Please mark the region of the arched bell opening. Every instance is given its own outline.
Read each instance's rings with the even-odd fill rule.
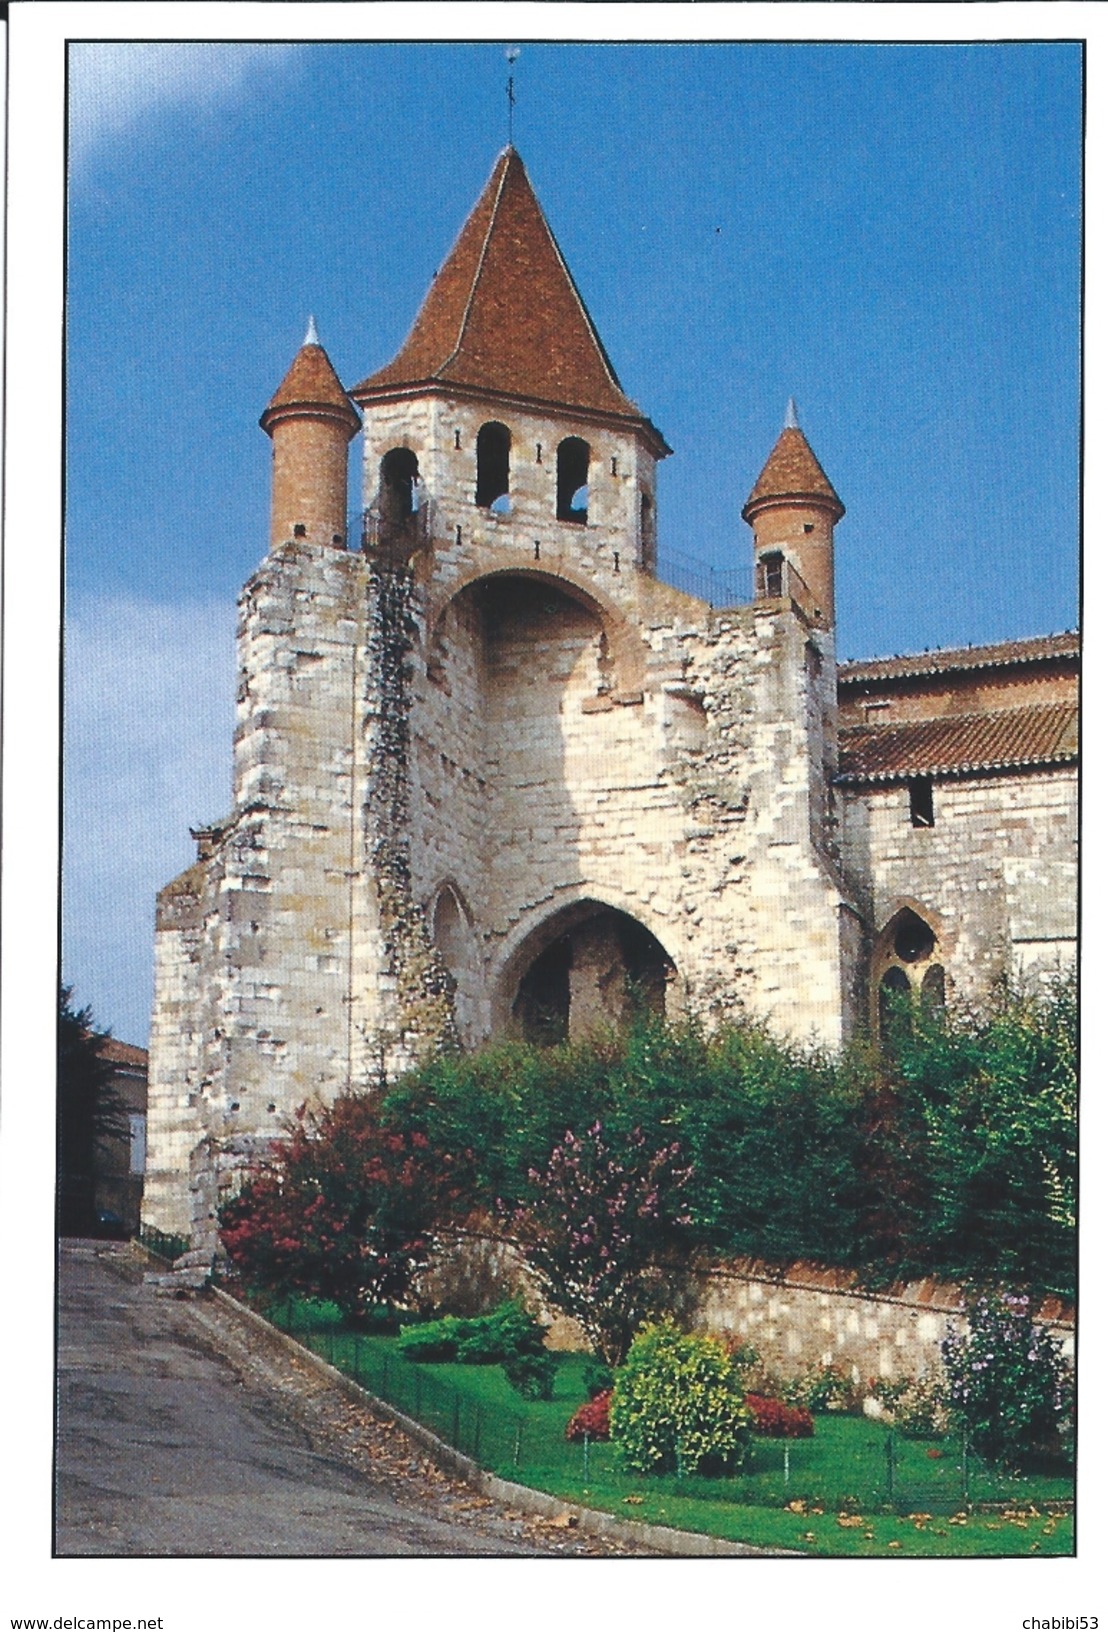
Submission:
[[[418,510],[419,468],[417,455],[406,447],[396,447],[386,452],[381,461],[379,471],[378,506],[382,521],[390,526],[407,523]]]
[[[477,470],[475,502],[478,507],[488,509],[498,514],[507,514],[510,510],[509,486],[511,435],[507,427],[500,422],[490,421],[481,426],[476,440]]]
[[[501,980],[501,1008],[505,1030],[538,1045],[577,1040],[599,1030],[625,1028],[641,1013],[665,1015],[676,976],[675,965],[663,946],[645,926],[628,914],[595,901],[583,901],[554,914],[527,937],[510,962]]]

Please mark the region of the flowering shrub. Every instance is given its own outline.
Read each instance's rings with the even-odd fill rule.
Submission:
[[[574,1412],[565,1430],[566,1439],[572,1441],[582,1440],[587,1435],[590,1440],[608,1440],[610,1436],[610,1408],[613,1390],[607,1389],[597,1394]]]
[[[691,1171],[680,1163],[676,1143],[651,1151],[639,1129],[613,1149],[598,1122],[580,1136],[569,1130],[551,1153],[545,1171],[531,1170],[532,1200],[510,1216],[519,1244],[549,1303],[577,1320],[606,1363],[617,1364],[625,1355],[633,1332],[667,1294],[658,1265],[668,1249],[674,1246],[689,1222],[680,1197]]]
[[[249,1285],[279,1296],[297,1292],[334,1301],[350,1319],[363,1320],[372,1306],[393,1308],[407,1297],[413,1278],[428,1260],[433,1226],[457,1195],[453,1157],[434,1151],[423,1134],[386,1126],[374,1099],[348,1094],[321,1111],[301,1107],[288,1139],[278,1146],[267,1165],[251,1174],[239,1195],[220,1210],[220,1235],[231,1264]]]
[[[919,1376],[903,1376],[893,1379],[870,1379],[869,1393],[884,1405],[887,1417],[905,1437],[923,1439],[944,1436],[950,1425],[949,1402],[945,1378],[926,1371]]]
[[[952,1413],[965,1429],[972,1447],[988,1460],[1017,1468],[1037,1455],[1058,1451],[1069,1397],[1069,1381],[1058,1343],[1032,1320],[1028,1297],[1007,1294],[981,1296],[967,1313],[968,1330],[963,1337],[948,1333],[941,1346]]]
[[[862,1393],[850,1370],[842,1365],[811,1365],[800,1373],[778,1382],[776,1391],[786,1404],[802,1408],[814,1413],[853,1413],[860,1410]]]
[[[741,1392],[741,1386],[724,1347],[711,1336],[683,1336],[669,1320],[644,1328],[631,1345],[625,1364],[617,1374],[610,1405],[610,1433],[626,1465],[639,1472],[730,1472],[742,1464],[749,1450],[752,1414]]]
[[[811,1412],[801,1407],[788,1406],[781,1400],[751,1393],[745,1395],[745,1402],[752,1414],[752,1432],[759,1437],[798,1438],[812,1437],[815,1430]]]

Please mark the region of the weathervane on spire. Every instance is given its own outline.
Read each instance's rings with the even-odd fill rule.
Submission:
[[[513,146],[513,132],[515,99],[514,90],[514,77],[513,73],[514,65],[520,54],[519,48],[512,46],[506,52],[506,57],[509,67],[509,73],[507,83],[508,114],[509,122],[509,146]]]

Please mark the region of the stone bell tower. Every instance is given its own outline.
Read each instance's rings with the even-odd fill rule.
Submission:
[[[671,450],[621,384],[515,150],[504,149],[396,356],[345,392],[312,327],[260,422],[274,444],[270,549],[240,596],[233,810],[197,834],[197,861],[159,894],[147,1218],[163,1230],[213,1240],[218,1199],[304,1102],[372,1088],[436,1048],[477,1045],[500,1031],[548,1041],[623,1023],[634,1011],[763,1014],[785,1032],[837,1044],[844,1029],[844,906],[828,800],[834,753],[831,531],[843,508],[795,424],[786,427],[746,507],[767,579],[753,605],[716,608],[656,577],[656,466]],[[346,459],[360,418],[365,468],[361,550],[346,541]]]

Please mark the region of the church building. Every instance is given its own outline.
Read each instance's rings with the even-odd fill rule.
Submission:
[[[661,432],[623,390],[513,147],[504,150],[394,360],[346,389],[312,326],[260,421],[273,446],[271,548],[240,597],[233,809],[222,822],[196,831],[197,860],[159,894],[144,1218],[159,1230],[209,1241],[220,1191],[305,1101],[371,1086],[434,1049],[510,1033],[537,1040],[579,1036],[644,1004],[669,1015],[763,1016],[777,1033],[837,1048],[857,1029],[879,1027],[883,992],[916,989],[935,1001],[985,999],[998,979],[1072,962],[1076,931],[1077,639],[1069,635],[844,665],[836,664],[834,534],[845,507],[790,410],[741,514],[751,530],[752,600],[720,608],[657,576],[656,466],[671,452]],[[347,452],[361,434],[365,480],[358,531],[348,536]]]

